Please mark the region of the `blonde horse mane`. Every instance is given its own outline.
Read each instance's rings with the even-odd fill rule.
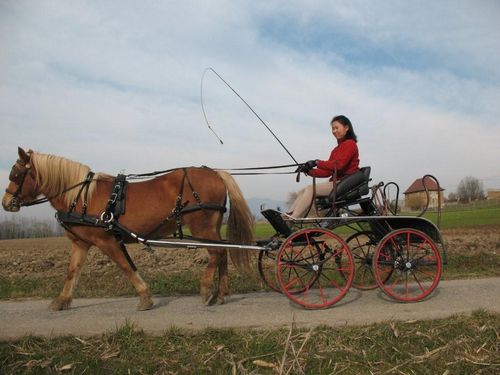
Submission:
[[[37,153],[33,153],[31,159],[36,171],[36,183],[47,197],[55,197],[65,193],[65,202],[69,205],[77,197],[79,189],[78,186],[64,193],[65,190],[79,183],[84,181],[90,169],[88,166],[62,157],[47,154]],[[96,182],[95,177],[89,187],[88,194],[89,200],[96,187]]]

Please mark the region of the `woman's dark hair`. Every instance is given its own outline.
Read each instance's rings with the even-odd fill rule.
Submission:
[[[345,126],[349,128],[345,136],[345,139],[353,139],[356,143],[357,141],[357,137],[354,131],[353,126],[351,122],[346,116],[342,115],[339,115],[334,117],[330,123],[331,124],[333,124],[333,122],[338,122]]]

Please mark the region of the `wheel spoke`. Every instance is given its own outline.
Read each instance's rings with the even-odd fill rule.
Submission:
[[[432,273],[424,271],[423,270],[419,268],[415,268],[415,271],[418,272],[422,273],[423,275],[433,278],[436,276],[436,273]]]
[[[425,289],[420,282],[413,271],[412,269],[412,272],[411,272],[413,276],[413,277],[419,286],[422,292],[425,292]]]

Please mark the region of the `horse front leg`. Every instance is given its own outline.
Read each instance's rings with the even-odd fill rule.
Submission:
[[[69,263],[67,275],[64,286],[59,296],[54,299],[49,306],[50,309],[55,311],[68,309],[72,301],[72,296],[83,266],[85,262],[90,245],[80,241],[72,241],[70,263]]]
[[[137,310],[142,311],[151,309],[153,306],[153,302],[151,296],[151,292],[148,286],[137,271],[133,268],[132,263],[128,261],[118,242],[113,238],[108,238],[108,239],[100,241],[96,244],[101,250],[113,260],[124,273],[130,281],[136,290],[140,298],[139,304],[137,306]]]

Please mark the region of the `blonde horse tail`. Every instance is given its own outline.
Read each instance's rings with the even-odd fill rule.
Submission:
[[[226,235],[229,242],[237,244],[252,244],[254,241],[254,234],[253,217],[240,189],[233,177],[228,173],[224,171],[216,171],[223,181],[227,189],[230,202],[229,216],[228,218]],[[245,274],[249,274],[252,269],[251,265],[252,255],[252,250],[238,249],[229,249],[229,253],[232,261],[238,271]]]

